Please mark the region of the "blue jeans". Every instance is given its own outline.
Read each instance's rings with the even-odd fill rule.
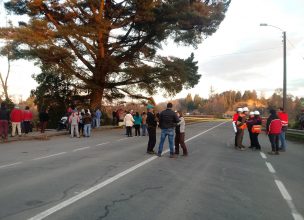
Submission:
[[[282,130],[279,136],[280,141],[281,143],[280,147],[282,150],[286,150],[286,141],[285,136],[286,132]]]
[[[161,136],[159,145],[158,154],[161,154],[163,150],[163,146],[166,138],[166,136],[168,136],[170,152],[171,155],[175,154],[174,153],[174,128],[164,128],[166,129],[161,129]]]
[[[142,124],[142,136],[145,136],[146,134],[147,129],[147,125],[146,124]]]
[[[96,124],[95,124],[97,128],[99,128],[101,124],[101,119],[100,118],[96,118]]]
[[[84,127],[84,136],[86,137],[90,137],[91,135],[91,124],[85,124]]]

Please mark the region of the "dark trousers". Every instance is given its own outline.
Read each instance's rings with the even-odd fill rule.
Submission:
[[[148,143],[147,152],[152,152],[154,149],[156,142],[156,127],[148,127],[148,132],[149,138]]]
[[[243,143],[244,130],[240,129],[237,129],[236,138],[236,143],[237,145],[236,146],[240,148],[243,147],[242,141]]]
[[[268,136],[271,144],[272,150],[272,151],[277,152],[279,151],[279,134],[269,134]]]
[[[8,135],[8,120],[0,120],[0,138],[3,137],[5,139],[7,139]]]
[[[140,125],[136,125],[138,124],[134,125],[135,129],[135,136],[140,136]]]
[[[132,126],[126,126],[127,136],[130,137],[132,136]]]
[[[188,155],[187,146],[186,148],[185,139],[185,134],[184,132],[182,133],[177,133],[175,136],[175,154],[179,154],[179,147],[181,147],[183,151],[183,155]]]
[[[30,121],[25,121],[23,122],[24,130],[25,135],[26,134],[30,132],[31,126]]]
[[[256,148],[257,149],[261,149],[261,147],[259,143],[258,138],[259,133],[252,133],[252,146]]]
[[[44,133],[47,126],[47,121],[44,121],[40,122],[41,133]]]

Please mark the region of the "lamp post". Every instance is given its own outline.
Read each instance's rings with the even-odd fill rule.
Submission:
[[[283,106],[284,112],[286,109],[286,105],[287,103],[286,98],[287,100],[286,89],[286,79],[287,81],[286,72],[286,31],[285,31],[278,27],[264,23],[261,23],[260,26],[269,26],[280,30],[281,32],[282,30],[283,38]]]

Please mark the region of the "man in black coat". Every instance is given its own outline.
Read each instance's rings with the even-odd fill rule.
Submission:
[[[149,104],[147,107],[147,121],[146,121],[148,128],[147,127],[148,131],[149,138],[148,142],[147,151],[148,154],[155,154],[154,149],[156,142],[156,133],[157,123],[157,119],[153,111],[154,106],[153,106]]]

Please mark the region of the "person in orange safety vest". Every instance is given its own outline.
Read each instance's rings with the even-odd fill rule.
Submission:
[[[236,123],[237,129],[236,138],[237,146],[235,148],[239,150],[244,150],[245,148],[245,146],[241,143],[243,142],[244,130],[245,130],[247,126],[246,125],[247,116],[249,109],[246,107],[244,107],[242,112],[239,113],[239,116]]]

